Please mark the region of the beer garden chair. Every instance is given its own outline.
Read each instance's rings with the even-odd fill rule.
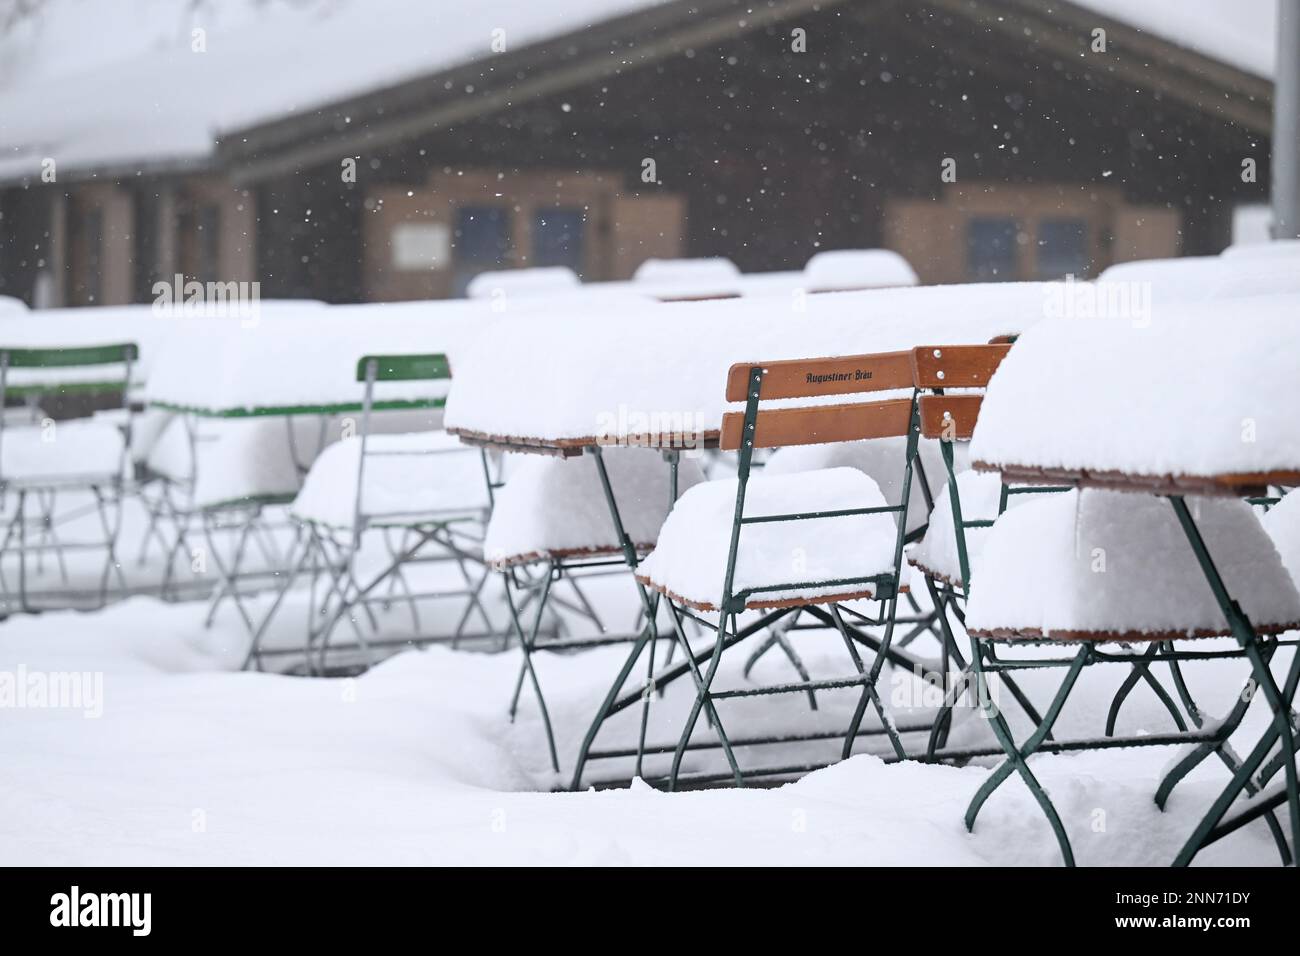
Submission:
[[[329,652],[360,650],[369,666],[380,648],[493,637],[497,633],[480,597],[488,576],[482,562],[482,536],[491,497],[483,479],[488,467],[486,458],[440,430],[393,433],[374,432],[375,388],[381,382],[443,381],[451,377],[450,363],[443,354],[367,355],[357,362],[357,380],[365,385],[358,433],[328,446],[314,462],[288,512],[300,527],[295,557],[272,603],[255,630],[246,665],[261,667],[264,636],[279,607],[300,576],[310,568],[311,583],[304,661],[310,672],[326,672]],[[424,633],[419,608],[420,601],[458,599],[465,603],[449,633]],[[385,639],[373,605],[391,606],[399,600],[409,609],[414,633]],[[422,565],[453,566],[457,584],[416,591],[408,577],[413,568]],[[349,646],[332,641],[332,634],[347,619],[357,640]],[[408,400],[403,407],[439,409],[443,399]],[[363,565],[363,558],[380,557],[376,570]]]
[[[746,409],[724,415],[720,448],[739,452],[738,477],[704,483],[684,494],[665,523],[658,545],[638,570],[640,580],[667,599],[677,640],[697,693],[673,753],[668,785],[730,780],[740,787],[753,778],[789,776],[815,767],[773,766],[742,769],[736,752],[744,748],[842,738],[841,757],[849,756],[869,705],[881,726],[868,732],[887,736],[895,759],[907,758],[902,737],[930,726],[896,726],[878,691],[877,680],[886,661],[905,664],[922,676],[927,668],[892,648],[910,503],[921,426],[909,352],[733,365],[727,379],[726,398]],[[843,642],[853,672],[840,677],[720,690],[713,686],[724,651],[797,610],[805,612],[822,627],[836,630]],[[857,703],[847,727],[834,733],[790,734],[732,739],[716,705],[727,699],[857,688]],[[751,473],[755,449],[891,438],[905,439],[896,465],[901,476],[899,504],[888,504],[877,483],[859,469],[842,467],[775,475]],[[730,768],[726,774],[681,774],[685,752],[703,746],[691,738],[703,711]],[[684,621],[694,621],[716,635],[711,648],[697,653],[687,640]],[[851,404],[824,404],[829,397],[879,391],[904,392],[906,396]],[[854,606],[857,601],[875,601],[878,612],[872,617]],[[863,661],[859,643],[875,653],[870,665]],[[758,618],[742,625],[741,615],[757,610]],[[884,628],[878,639],[864,630],[873,627]],[[772,400],[785,400],[784,407],[763,406]]]
[[[29,583],[29,557],[35,556],[39,574],[46,554],[54,553],[64,586],[68,583],[65,552],[103,549],[105,558],[97,592],[98,605],[106,603],[113,573],[124,590],[128,587],[115,554],[123,499],[132,483],[127,461],[134,410],[129,395],[139,351],[133,343],[55,348],[0,348],[0,408],[8,408],[12,398],[29,403],[42,393],[94,392],[120,394],[122,415],[116,422],[102,417],[12,424],[8,415],[0,415],[0,501],[14,493],[14,511],[4,508],[4,531],[0,546],[0,586],[5,594],[6,610],[34,611]],[[59,525],[94,514],[98,517],[99,538],[83,541],[65,541],[58,532]],[[88,494],[92,503],[59,514],[58,496]],[[4,578],[3,559],[12,552],[18,559],[16,590]],[[60,592],[43,588],[41,595],[48,597]],[[81,591],[64,597],[83,597]]]
[[[949,479],[961,588],[968,596],[965,623],[972,642],[972,668],[985,715],[1005,758],[974,795],[965,817],[970,829],[990,795],[1011,775],[1019,775],[1044,812],[1067,866],[1075,862],[1067,832],[1049,796],[1028,764],[1032,754],[1177,744],[1180,753],[1157,786],[1154,799],[1163,810],[1180,780],[1212,754],[1222,761],[1232,776],[1173,861],[1186,866],[1201,849],[1258,818],[1265,819],[1284,863],[1292,862],[1300,826],[1296,787],[1294,698],[1300,673],[1300,653],[1280,684],[1268,666],[1278,647],[1297,645],[1280,635],[1300,625],[1300,593],[1250,507],[1271,487],[1300,483],[1300,464],[1249,472],[1233,460],[1199,475],[1158,474],[1131,464],[1107,467],[1120,453],[1100,451],[1088,466],[1060,463],[1066,455],[1051,446],[1053,433],[1096,438],[1110,424],[1092,408],[1084,388],[1115,387],[1115,382],[1082,381],[1079,369],[1047,398],[1055,413],[1051,425],[1022,409],[1029,395],[1044,397],[1039,361],[1063,378],[1062,369],[1133,349],[1146,349],[1154,410],[1138,424],[1168,421],[1161,394],[1181,368],[1160,351],[1197,334],[1197,329],[1176,330],[1164,341],[1135,339],[1119,324],[1103,329],[1033,330],[1007,360],[1015,370],[992,381],[982,410],[979,397],[936,396],[932,409],[972,437],[974,468],[1001,473],[1000,516],[988,530],[972,569],[964,534],[974,522],[963,522],[958,480]],[[1051,733],[1084,667],[1105,663],[1127,664],[1131,670],[1108,712],[1105,736],[1082,740],[1056,740]],[[1030,734],[1018,743],[989,693],[988,677],[1026,668],[1065,670],[1060,686]],[[1180,667],[1185,661],[1246,661],[1252,675],[1223,718],[1211,721],[1190,694]],[[1118,706],[1139,679],[1149,683],[1174,719],[1177,732],[1115,735]],[[1258,688],[1272,715],[1267,730],[1243,758],[1230,745]],[[1005,511],[1009,485],[1066,487],[1072,490]],[[1150,665],[1165,661],[1192,727],[1182,720],[1170,694],[1155,679]],[[1073,649],[1067,656],[1005,656],[1030,644]],[[1272,811],[1285,802],[1289,808],[1291,845]],[[1232,637],[1236,647],[1200,649],[1195,639]],[[1098,554],[1112,563],[1111,573],[1096,573]],[[1249,798],[1227,813],[1242,793]]]

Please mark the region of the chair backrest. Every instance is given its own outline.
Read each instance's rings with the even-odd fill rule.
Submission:
[[[1008,343],[981,345],[935,346],[916,347],[911,353],[912,374],[915,387],[923,392],[918,401],[922,437],[949,442],[971,438],[983,398],[981,393],[962,392],[947,394],[946,389],[984,389],[1011,347]]]
[[[0,346],[0,408],[8,407],[10,397],[19,396],[32,402],[42,394],[88,392],[120,392],[125,413],[123,452],[120,475],[130,454],[135,409],[129,394],[139,353],[138,345],[128,342],[99,345],[37,348]],[[99,377],[76,376],[60,380],[61,376],[54,376],[54,381],[12,382],[10,372],[14,370],[65,369],[92,368],[112,366],[121,371]],[[0,443],[5,429],[5,416],[0,413]],[[0,472],[0,486],[5,478]]]
[[[840,442],[907,435],[913,412],[912,397],[863,402],[761,409],[761,402],[786,399],[818,399],[830,396],[913,389],[911,354],[905,351],[841,357],[789,360],[766,363],[740,363],[730,367],[725,397],[732,402],[747,402],[746,412],[731,412],[724,414],[719,446],[726,451],[805,444]]]
[[[906,538],[907,512],[919,436],[911,353],[902,351],[849,356],[775,361],[766,363],[738,363],[729,370],[726,388],[727,401],[746,403],[744,412],[727,412],[723,418],[719,448],[739,451],[737,499],[721,607],[726,611],[742,605],[755,590],[772,591],[825,584],[811,581],[793,582],[754,589],[739,596],[732,594],[741,527],[747,523],[841,518],[885,512],[897,514],[897,533],[892,574],[837,580],[836,586],[870,583],[880,600],[894,600],[898,592],[903,549]],[[745,495],[755,448],[856,441],[889,437],[906,437],[901,498],[899,505],[869,506],[826,513],[795,513],[746,518],[744,512]],[[818,400],[841,395],[905,391],[908,397],[891,397],[875,401],[829,404]],[[808,399],[814,403],[795,407],[762,408],[762,402]]]
[[[369,447],[370,421],[374,403],[374,386],[381,382],[435,381],[452,379],[449,357],[441,353],[416,353],[412,354],[399,354],[367,355],[358,360],[355,379],[366,384],[362,421],[359,435],[360,449],[354,508],[353,534],[359,536],[364,527],[366,518],[381,517],[377,515],[367,515],[363,513],[366,458],[408,457],[417,456],[425,457],[455,453],[468,453],[471,449],[386,450],[376,451]],[[488,498],[490,503],[494,487],[489,471],[485,451],[480,450],[485,479],[488,485]]]

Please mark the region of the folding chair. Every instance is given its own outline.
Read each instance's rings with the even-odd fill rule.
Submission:
[[[739,451],[738,477],[702,483],[682,496],[663,528],[658,545],[639,569],[639,580],[666,596],[676,639],[681,646],[697,693],[674,752],[668,787],[678,786],[684,753],[699,746],[691,739],[703,711],[730,767],[726,778],[743,787],[747,777],[791,775],[814,767],[763,767],[742,771],[736,753],[740,748],[827,738],[827,733],[732,740],[716,706],[723,700],[764,695],[802,694],[831,689],[859,689],[856,705],[842,736],[841,757],[850,755],[868,706],[874,709],[881,727],[864,733],[886,734],[896,759],[907,757],[902,736],[930,727],[896,726],[876,688],[885,661],[917,666],[891,647],[896,617],[920,424],[909,352],[734,365],[728,376],[726,398],[746,407],[724,417],[720,448]],[[714,683],[724,651],[798,609],[838,632],[854,670],[845,677],[716,690]],[[897,466],[901,479],[898,504],[888,504],[877,483],[860,470],[840,467],[783,475],[751,474],[754,449],[887,438],[905,438]],[[908,396],[853,404],[806,404],[801,407],[762,407],[770,400],[817,400],[830,396],[879,391],[905,391]],[[717,635],[710,650],[692,650],[682,623],[691,619]],[[873,618],[851,605],[859,601],[874,601],[880,609]],[[741,626],[739,617],[749,611],[760,611],[758,619]],[[859,643],[875,653],[868,667],[858,650]],[[880,638],[864,633],[863,626],[884,628]]]
[[[358,363],[357,378],[366,384],[359,433],[327,447],[315,461],[289,511],[301,527],[297,555],[272,605],[257,628],[246,663],[261,666],[262,637],[285,596],[305,569],[311,568],[309,619],[304,656],[310,672],[325,672],[333,631],[346,618],[368,665],[375,663],[374,650],[387,646],[411,646],[442,640],[491,637],[496,633],[480,597],[488,574],[482,567],[481,546],[489,499],[483,480],[485,457],[440,430],[395,434],[372,433],[375,384],[382,382],[450,379],[450,365],[443,354],[365,356]],[[465,603],[449,634],[423,634],[419,601],[454,598]],[[381,624],[372,606],[390,607],[400,600],[410,612],[413,632],[397,639],[371,639],[358,614],[377,636]],[[456,586],[417,590],[409,580],[410,571],[420,565],[450,565],[457,578]],[[379,559],[377,571],[362,566],[367,554]],[[363,548],[363,539],[384,546],[385,553]],[[468,630],[475,619],[484,625],[478,633]]]
[[[120,422],[88,419],[13,425],[7,415],[0,415],[0,509],[4,509],[4,533],[0,545],[0,588],[4,593],[4,610],[34,611],[29,590],[29,554],[37,558],[36,574],[42,573],[45,555],[54,554],[63,585],[70,583],[64,554],[73,551],[103,549],[105,560],[97,591],[98,605],[106,604],[110,579],[114,573],[124,590],[127,586],[115,552],[120,525],[122,500],[128,478],[127,456],[134,413],[128,395],[139,350],[132,343],[97,346],[41,349],[0,349],[0,407],[7,407],[12,397],[27,397],[52,386],[16,383],[11,373],[37,369],[58,371],[60,391],[84,389],[120,391],[125,415]],[[100,536],[97,540],[67,541],[60,536],[60,526],[96,514]],[[91,501],[59,514],[59,495],[88,495]],[[18,556],[16,590],[5,580],[4,561],[11,552]],[[2,507],[9,491],[15,493],[14,511]],[[98,371],[112,366],[113,372]]]
[[[496,495],[483,549],[489,566],[501,574],[510,615],[510,628],[521,648],[522,659],[509,707],[511,721],[515,719],[525,678],[529,681],[538,702],[554,771],[559,772],[558,756],[546,701],[531,658],[536,651],[563,652],[634,641],[642,631],[645,608],[629,633],[609,630],[583,588],[594,577],[624,573],[627,568],[623,552],[628,545],[640,556],[654,548],[660,529],[680,491],[696,486],[704,478],[693,459],[680,460],[678,451],[611,447],[600,450],[604,476],[593,454],[577,458],[512,455],[502,490]],[[620,507],[624,538],[621,542],[610,525],[602,480],[607,478]],[[573,635],[560,609],[596,625],[597,635]],[[558,585],[563,584],[572,598],[558,594]],[[552,626],[548,635],[544,625],[549,617]],[[668,468],[660,458],[663,453],[669,457]],[[654,644],[649,655],[653,671]],[[531,605],[531,621],[524,620]]]

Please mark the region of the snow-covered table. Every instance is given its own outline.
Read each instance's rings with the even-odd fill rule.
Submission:
[[[984,635],[973,651],[978,672],[985,640],[1045,639],[1047,616],[1067,635],[1079,620],[1105,612],[1104,630],[1083,628],[1075,661],[1047,713],[1059,711],[1081,666],[1100,659],[1092,642],[1131,627],[1152,642],[1149,657],[1176,663],[1199,656],[1179,649],[1150,612],[1163,610],[1183,637],[1231,633],[1240,650],[1198,655],[1245,658],[1273,716],[1267,729],[1243,759],[1224,749],[1254,696],[1243,693],[1225,718],[1208,723],[1187,705],[1197,726],[1156,792],[1162,807],[1174,786],[1206,757],[1219,753],[1233,776],[1174,860],[1184,866],[1205,846],[1286,803],[1293,846],[1300,846],[1300,812],[1292,706],[1300,676],[1300,653],[1294,654],[1287,676],[1280,684],[1268,666],[1281,641],[1270,634],[1295,624],[1300,595],[1248,506],[1239,501],[1188,502],[1184,495],[1251,496],[1269,487],[1300,484],[1300,384],[1295,357],[1300,354],[1300,293],[1190,303],[1147,324],[1108,319],[1057,319],[1028,329],[990,380],[969,450],[975,469],[1000,471],[1005,482],[1056,483],[1124,491],[1126,496],[1094,491],[1008,513],[994,525],[974,577],[967,619],[972,635]],[[1121,534],[1136,543],[1109,558],[1129,564],[1111,573],[1160,581],[1181,559],[1212,593],[1213,602],[1182,598],[1171,582],[1121,599],[1115,581],[1092,584],[1076,615],[1062,596],[1049,609],[1036,606],[1048,590],[1033,574],[1050,562],[1034,558],[1036,548],[1055,563],[1075,561],[1062,571],[1088,578],[1075,553]],[[1044,741],[1042,726],[1023,746],[1000,734],[1008,760],[982,787],[967,812],[968,826],[993,788],[1017,767],[1055,828],[1066,861],[1072,857],[1061,823],[1022,762]],[[1144,492],[1167,496],[1173,515],[1142,500],[1124,501]],[[1052,512],[1060,512],[1058,542],[1040,547]],[[1185,547],[1162,557],[1159,547],[1176,548],[1180,536]],[[1287,845],[1276,822],[1271,821],[1280,849]],[[1252,798],[1227,814],[1243,792]],[[1088,509],[1106,512],[1090,525]],[[1155,567],[1144,572],[1142,548]],[[1129,745],[1110,739],[1090,747]],[[1016,665],[988,659],[994,669]],[[1260,583],[1276,592],[1260,596]],[[1270,783],[1282,771],[1284,783]]]
[[[670,304],[540,320],[535,316],[504,316],[487,335],[453,361],[455,375],[446,410],[446,427],[466,440],[541,451],[576,454],[584,447],[614,443],[686,446],[715,439],[728,406],[723,393],[728,370],[733,363],[907,350],[918,345],[980,343],[1030,327],[1046,314],[1062,283],[1014,283],[905,288],[823,294],[796,301],[779,296]]]

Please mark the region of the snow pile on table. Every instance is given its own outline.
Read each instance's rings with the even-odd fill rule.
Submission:
[[[326,447],[313,464],[291,508],[292,516],[336,528],[352,528],[356,508],[358,475],[361,479],[360,514],[374,524],[407,524],[430,518],[447,517],[450,513],[481,514],[489,507],[486,480],[480,453],[443,432],[373,435],[368,438],[362,471],[362,436],[353,436]]]
[[[731,260],[721,257],[713,258],[647,259],[638,267],[633,276],[632,285],[662,299],[683,299],[735,296],[741,293],[741,273]]]
[[[1177,318],[1165,317],[1146,325],[1115,319],[1066,319],[1044,322],[1024,332],[989,382],[969,450],[974,467],[1044,469],[1144,476],[1153,479],[1300,470],[1300,382],[1294,357],[1300,353],[1300,294],[1186,304]]]
[[[20,485],[25,482],[37,484],[44,480],[56,481],[84,477],[106,482],[122,475],[125,462],[124,436],[121,430],[111,423],[88,420],[72,420],[35,426],[6,427],[0,435],[0,480]]]
[[[576,439],[641,433],[655,417],[677,422],[676,430],[716,431],[728,406],[724,396],[728,369],[735,362],[875,353],[931,344],[980,344],[1000,334],[1019,332],[1042,319],[1049,302],[1065,283],[1010,283],[901,288],[807,296],[802,303],[771,296],[647,306],[637,309],[573,311],[554,317],[507,315],[483,331],[479,342],[453,358],[453,384],[447,407],[447,428],[507,437]]]
[[[1229,246],[1219,255],[1226,260],[1249,260],[1283,258],[1292,260],[1300,259],[1300,239],[1283,239],[1252,243],[1247,243]]]
[[[557,266],[488,271],[478,274],[468,284],[465,295],[470,299],[489,299],[520,295],[542,295],[573,291],[580,286],[579,277],[569,267]]]
[[[783,447],[777,450],[766,463],[761,474],[766,475],[788,474],[840,467],[856,468],[874,480],[890,506],[901,504],[906,455],[906,437],[891,437],[863,441]],[[946,473],[937,441],[921,440],[919,447],[919,457],[933,497],[943,486]],[[909,532],[924,526],[929,518],[920,470],[914,469],[908,507],[907,528]]]
[[[1261,523],[1273,542],[1285,565],[1300,587],[1300,493],[1292,491],[1283,497],[1281,501],[1262,516]]]
[[[497,494],[483,549],[488,562],[500,566],[544,558],[620,552],[621,545],[617,538],[594,458],[588,455],[571,459],[542,456],[509,456],[506,485]],[[669,466],[656,450],[612,447],[601,451],[626,533],[641,551],[653,547],[670,506]],[[695,460],[685,457],[679,464],[679,494],[704,478]]]
[[[1027,634],[1057,640],[1086,635],[1107,638],[1153,639],[1157,637],[1221,635],[1231,633],[1170,503],[1155,495],[1086,489],[1038,496],[998,518],[973,564],[966,618],[967,630],[980,635]],[[1285,630],[1300,625],[1300,594],[1251,507],[1238,499],[1188,498],[1189,507],[1228,590],[1258,629]]]
[[[866,577],[892,572],[897,523],[889,513],[758,523],[742,527],[733,584],[733,595],[752,588]],[[739,480],[722,479],[697,485],[680,498],[660,533],[658,545],[640,566],[637,576],[661,591],[700,609],[716,610],[724,587]],[[745,517],[883,507],[887,501],[874,481],[856,468],[843,467],[794,474],[754,475],[746,486]],[[749,597],[748,607],[807,597],[828,600],[834,597],[875,593],[870,582],[764,591]]]
[[[1206,300],[1292,293],[1300,293],[1300,271],[1290,259],[1284,256],[1246,256],[1227,258],[1220,255],[1132,261],[1111,266],[1102,272],[1095,284],[1079,283],[1080,287],[1092,285],[1098,303],[1124,302],[1123,294],[1148,286],[1153,317],[1175,320],[1186,303]],[[1139,315],[1110,315],[1144,323],[1147,317]]]
[[[918,277],[906,259],[896,252],[883,249],[833,250],[816,253],[806,263],[803,272],[807,288],[813,292],[858,290],[870,288],[913,286],[918,284]]]

